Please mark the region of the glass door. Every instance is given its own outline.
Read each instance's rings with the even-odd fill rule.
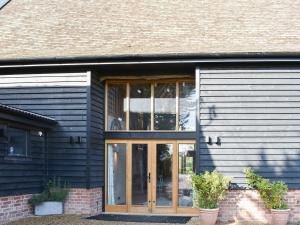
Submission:
[[[193,208],[194,204],[194,196],[191,183],[191,175],[195,170],[195,142],[187,140],[186,141],[174,140],[114,140],[110,141],[106,141],[106,173],[105,178],[106,182],[106,198],[105,211],[110,212],[150,213],[159,214],[177,213],[184,214],[196,214],[197,210]]]
[[[129,191],[128,189],[129,195],[129,207],[127,211],[137,213],[146,213],[151,212],[151,192],[149,191],[151,187],[151,171],[150,173],[151,158],[150,154],[151,150],[151,143],[139,142],[133,142],[129,145],[131,146],[129,158],[129,170],[128,183]]]
[[[153,143],[152,160],[153,160],[152,167],[152,175],[152,212],[155,213],[175,213],[177,201],[176,202],[177,184],[177,173],[174,171],[177,171],[176,167],[177,163],[176,150],[176,142],[170,141],[165,142],[157,142]]]

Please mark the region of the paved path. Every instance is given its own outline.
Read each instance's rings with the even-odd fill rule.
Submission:
[[[28,218],[9,223],[6,225],[135,225],[140,224],[142,223],[122,222],[113,222],[93,220],[89,220],[83,219],[79,216],[69,215],[65,215],[63,216],[56,216],[40,217],[36,217]],[[193,218],[185,225],[199,225],[199,223],[197,219]],[[174,224],[158,223],[159,224],[151,223],[144,223],[145,225],[149,224],[150,225],[172,225]],[[179,225],[181,224],[177,224],[175,225]]]

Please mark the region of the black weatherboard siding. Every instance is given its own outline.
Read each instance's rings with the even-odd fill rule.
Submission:
[[[264,70],[254,69],[252,70],[200,70],[200,117],[199,170],[203,171],[215,168],[224,173],[235,177],[233,181],[242,187],[245,183],[243,168],[252,167],[262,175],[271,179],[286,181],[291,188],[299,188],[300,182],[300,88],[300,70]],[[211,145],[205,144],[204,136],[210,136],[215,143],[217,137],[220,137],[221,145],[215,144]]]
[[[45,167],[45,136],[39,136],[39,130],[33,130],[29,131],[30,135],[29,140],[31,148],[29,154],[28,158],[12,157],[7,157],[8,145],[8,141],[7,137],[1,136],[0,139],[0,196],[3,196],[30,193],[40,192],[44,183]],[[7,124],[6,121],[1,121],[2,127],[4,123]],[[10,125],[16,125],[10,123]]]
[[[88,131],[89,140],[88,145],[89,145],[88,149],[89,149],[88,155],[89,159],[88,161],[89,169],[89,178],[88,183],[90,188],[98,187],[100,186],[104,186],[104,165],[105,167],[104,158],[104,147],[105,149],[104,140],[104,105],[105,100],[104,95],[104,85],[96,75],[92,74],[90,79],[89,98],[89,105],[88,110],[89,114]]]
[[[88,166],[87,159],[87,128],[88,78],[89,72],[80,72],[76,73],[54,73],[1,75],[0,84],[0,103],[37,113],[54,118],[58,122],[54,128],[48,132],[47,176],[50,178],[54,176],[58,176],[69,181],[73,187],[87,187]],[[21,189],[26,189],[28,182],[35,182],[35,179],[31,180],[23,178],[23,183],[20,177],[20,182],[16,183],[10,179],[14,186]],[[14,163],[10,163],[4,168],[8,169],[0,172],[9,175],[15,168]],[[23,167],[24,173],[38,173],[39,168],[33,164],[33,169],[28,171]],[[15,164],[19,167],[22,163],[29,164],[33,162],[16,162]],[[75,143],[70,143],[70,137],[73,137]],[[79,136],[81,139],[81,143],[76,143]]]

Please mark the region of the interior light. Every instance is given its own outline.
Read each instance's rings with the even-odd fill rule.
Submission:
[[[140,94],[142,93],[142,90],[141,89],[137,89],[137,93]]]

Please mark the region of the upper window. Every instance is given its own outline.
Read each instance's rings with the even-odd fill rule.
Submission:
[[[26,157],[28,154],[28,131],[23,129],[9,127],[7,130],[8,142],[8,156],[19,156]]]
[[[126,130],[126,94],[127,96],[126,89],[126,84],[122,83],[124,84],[110,84],[108,85],[107,98],[108,102],[107,113],[107,129],[110,130]]]
[[[106,88],[106,130],[111,131],[195,131],[196,113],[196,104],[195,85],[193,80],[185,80],[175,81],[173,80],[145,81],[134,80],[136,81],[119,81],[117,82],[108,80]]]
[[[167,83],[157,83],[155,84],[154,95],[155,100],[154,103],[154,129],[157,130],[176,130],[176,83],[169,82]]]
[[[134,83],[130,85],[129,109],[130,111],[129,118],[130,126],[130,130],[151,130],[151,84],[149,83],[142,83],[138,82],[140,83]]]

